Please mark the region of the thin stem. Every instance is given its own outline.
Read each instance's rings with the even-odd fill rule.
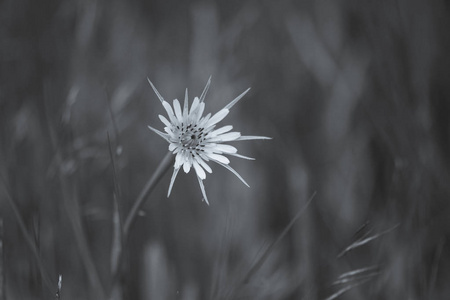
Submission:
[[[82,226],[83,226],[76,190],[74,183],[69,180],[65,174],[59,170],[58,175],[61,186],[61,189],[63,201],[70,223],[75,235],[75,239],[83,265],[84,265],[90,285],[95,293],[97,299],[105,299],[105,289],[101,282],[98,271],[88,245],[88,241]],[[57,137],[51,125],[52,125],[49,116],[47,102],[44,100],[44,110],[47,123],[48,132],[53,149],[55,153],[55,158],[59,166],[63,165],[63,158],[61,150],[57,142]],[[44,86],[46,92],[48,92],[48,85]]]
[[[69,221],[74,232],[76,244],[83,264],[86,270],[88,279],[97,299],[105,299],[105,289],[101,282],[97,267],[96,267],[94,259],[90,250],[87,238],[83,226],[78,198],[75,191],[76,187],[67,180],[65,176],[60,173],[59,177],[60,177],[63,202]]]
[[[266,250],[263,254],[251,268],[244,277],[241,282],[239,286],[248,283],[253,274],[257,272],[267,259],[274,248],[286,235],[296,222],[309,206],[316,194],[315,190],[314,192],[310,197],[306,203],[297,213],[294,217],[284,229],[280,235],[277,238]]]
[[[20,213],[16,203],[12,198],[5,186],[3,180],[1,180],[2,186],[3,186],[4,194],[12,209],[26,242],[30,248],[36,261],[40,274],[43,279],[46,286],[48,290],[53,290],[53,286],[51,278],[45,267],[41,257],[33,239],[28,232],[23,218]]]
[[[173,163],[174,157],[172,153],[168,152],[159,165],[153,174],[148,181],[143,189],[134,203],[128,215],[124,224],[124,238],[126,239],[128,235],[130,229],[134,222],[139,211],[144,204],[146,200],[148,195],[152,192],[156,185],[166,172]]]
[[[121,283],[119,279],[120,274],[119,269],[121,263],[123,248],[123,231],[122,220],[120,211],[119,207],[120,189],[118,182],[118,176],[115,164],[114,154],[113,154],[109,133],[107,134],[108,140],[108,145],[111,161],[113,172],[114,187],[113,200],[113,208],[112,221],[113,229],[111,251],[111,264],[110,268],[112,276],[112,283],[110,292],[109,299],[122,299],[121,294],[122,287]]]
[[[6,300],[6,276],[4,260],[3,243],[3,220],[4,219],[0,218],[0,300]]]
[[[173,163],[173,154],[169,152],[160,163],[155,171],[149,179],[137,198],[134,203],[122,227],[122,222],[120,222],[120,215],[118,206],[119,202],[117,198],[120,191],[118,183],[114,160],[114,156],[111,147],[111,145],[108,134],[108,140],[112,166],[113,166],[115,190],[114,195],[114,211],[113,215],[114,221],[113,250],[112,248],[111,259],[112,287],[110,292],[109,299],[122,299],[122,287],[119,279],[123,256],[124,247],[131,227],[136,219],[139,211],[144,204],[147,198],[153,190],[159,181]]]

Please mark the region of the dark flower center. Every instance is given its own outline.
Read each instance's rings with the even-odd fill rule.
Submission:
[[[203,146],[201,144],[205,137],[204,128],[199,128],[195,123],[194,125],[190,124],[186,126],[183,124],[181,124],[181,129],[179,125],[177,127],[179,136],[178,137],[179,142],[181,143],[184,148],[192,149],[196,149],[200,146],[201,147]]]

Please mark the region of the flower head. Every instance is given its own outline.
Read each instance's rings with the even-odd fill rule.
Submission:
[[[216,129],[217,124],[227,116],[231,108],[251,89],[249,88],[223,108],[213,115],[209,113],[203,117],[205,106],[204,100],[210,85],[211,79],[210,77],[200,97],[195,97],[190,108],[188,102],[188,91],[186,89],[183,109],[177,99],[173,100],[173,107],[167,102],[162,97],[150,80],[148,80],[154,91],[158,97],[166,111],[169,119],[159,114],[160,120],[165,124],[164,133],[150,126],[149,128],[163,138],[169,143],[169,149],[175,156],[174,170],[169,187],[168,196],[170,195],[174,182],[178,173],[182,167],[186,174],[194,167],[204,200],[209,204],[207,198],[203,182],[206,177],[206,172],[212,173],[212,168],[206,163],[211,161],[220,165],[227,169],[236,175],[245,185],[249,186],[241,176],[229,165],[230,161],[225,155],[229,155],[245,159],[253,160],[253,158],[238,154],[235,147],[224,143],[233,141],[263,139],[269,139],[271,138],[260,136],[243,136],[238,132],[232,132],[233,127],[230,125],[224,126]]]

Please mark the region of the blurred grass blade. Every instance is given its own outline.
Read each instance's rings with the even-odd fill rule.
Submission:
[[[340,275],[337,280],[332,284],[334,285],[346,284],[348,283],[360,281],[362,280],[371,278],[380,274],[379,267],[380,266],[374,265],[376,266],[372,266],[358,269],[350,271]]]
[[[89,247],[88,241],[83,228],[80,210],[76,184],[68,178],[61,168],[58,168],[58,178],[60,182],[60,188],[61,190],[63,203],[71,226],[74,232],[76,244],[83,264],[86,271],[87,277],[92,290],[98,299],[105,299],[105,289],[101,282],[100,277]],[[53,128],[49,118],[47,118],[47,127],[49,135],[55,155],[55,160],[58,166],[64,165],[63,161],[62,148],[58,145],[57,134]],[[45,101],[45,111],[49,110]],[[49,285],[52,286],[51,280]]]
[[[120,259],[122,252],[123,243],[122,234],[122,224],[119,210],[119,206],[116,194],[114,194],[113,197],[113,219],[112,217],[113,233],[111,251],[111,274],[115,275],[118,271],[120,263]]]
[[[248,272],[243,279],[241,284],[238,287],[243,284],[249,283],[248,282],[255,272],[257,272],[264,263],[274,248],[285,236],[309,205],[317,193],[315,191],[304,206],[305,207],[301,208],[290,222],[284,229],[280,235],[278,237],[267,249],[260,258],[256,261]]]
[[[373,266],[371,266],[355,270],[351,271],[345,273],[340,275],[340,276],[337,278],[342,279],[355,276],[355,275],[359,275],[359,274],[368,272],[369,271],[373,271],[378,269],[380,267],[377,265]]]
[[[5,262],[4,258],[3,245],[3,220],[4,219],[0,218],[0,300],[6,300],[6,274],[4,269],[5,267],[4,261]]]
[[[113,152],[117,154],[115,155],[120,155],[122,151],[122,145],[121,147],[119,132],[116,120],[112,110],[110,101],[109,100],[109,94],[105,87],[106,99],[107,105],[110,115],[113,127],[115,139],[117,142],[117,147],[114,149],[117,151]],[[108,139],[109,147],[111,147],[109,137],[109,132],[108,134]],[[110,151],[111,153],[111,148]]]
[[[230,247],[231,239],[230,241],[231,221],[231,212],[229,208],[228,210],[226,220],[226,222],[220,244],[218,252],[217,257],[215,261],[212,273],[212,282],[210,292],[209,299],[216,299],[221,289],[228,270],[227,257],[231,250]]]
[[[398,224],[382,232],[369,237],[365,237],[368,235],[365,235],[359,239],[354,242],[342,251],[338,256],[338,258],[343,256],[344,255],[348,252],[354,249],[362,246],[380,237],[381,236],[386,234],[397,228],[400,225]]]
[[[81,217],[78,197],[75,191],[76,187],[67,180],[64,175],[60,173],[61,188],[63,195],[63,202],[72,228],[74,232],[76,242],[82,262],[84,265],[91,288],[96,294],[97,298],[101,299],[105,299],[105,292],[104,287],[101,282],[99,274],[90,250],[87,238],[84,231]]]
[[[44,264],[40,256],[39,252],[33,239],[28,232],[24,221],[15,202],[10,195],[5,185],[3,180],[0,180],[7,200],[11,207],[24,237],[26,242],[30,248],[36,261],[41,277],[46,287],[49,291],[53,291],[54,287],[50,276],[44,266]]]
[[[112,293],[118,295],[119,294],[114,292],[121,289],[119,282],[120,269],[123,247],[123,230],[121,216],[119,206],[120,190],[118,182],[117,170],[115,164],[114,153],[112,149],[109,133],[107,133],[109,152],[110,157],[113,170],[114,191],[113,196],[113,211],[112,220],[113,232],[111,250],[111,263],[110,268],[112,276],[112,290],[116,290]]]
[[[337,292],[330,296],[331,297],[326,298],[326,300],[331,300],[335,299],[343,294],[348,291],[352,289],[369,281],[371,279],[369,278],[368,278],[347,286],[342,288]]]
[[[433,261],[430,278],[428,287],[428,291],[429,295],[428,299],[431,299],[432,295],[435,290],[435,287],[438,275],[439,263],[442,254],[445,241],[445,240],[444,236],[439,242],[437,246],[436,252]]]

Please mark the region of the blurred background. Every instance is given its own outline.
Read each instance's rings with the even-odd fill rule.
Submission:
[[[0,4],[0,280],[0,299],[53,299],[57,290],[58,276],[62,273],[61,299],[262,299],[448,299],[450,292],[449,196],[450,144],[449,2],[441,0],[352,1],[167,1],[3,0]],[[171,172],[166,173],[147,201],[128,237],[119,279],[115,281],[111,271],[114,242],[114,173],[121,193],[117,199],[120,214],[123,219],[151,175],[167,152],[167,143],[146,127],[164,128],[157,115],[166,113],[145,78],[151,79],[166,100],[183,99],[186,86],[191,98],[199,96],[210,74],[213,82],[206,98],[206,112],[215,112],[250,86],[251,90],[233,109],[222,124],[231,124],[243,134],[271,136],[273,140],[235,142],[240,153],[257,158],[253,161],[231,159],[231,164],[251,185],[248,189],[232,174],[217,164],[205,181],[210,206],[201,201],[202,196],[194,175],[180,172],[170,198],[166,198]],[[305,209],[286,235],[281,234],[300,210]],[[107,133],[111,140],[116,172],[112,168]]]

